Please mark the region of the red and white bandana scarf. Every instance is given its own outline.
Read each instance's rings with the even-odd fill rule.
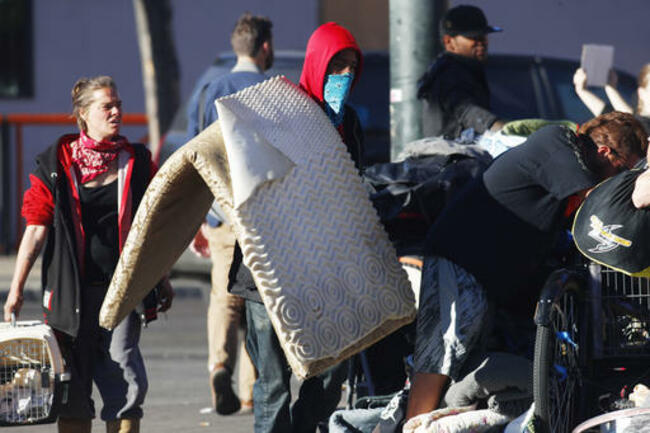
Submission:
[[[87,136],[85,132],[81,131],[79,139],[72,143],[72,159],[81,174],[81,184],[86,183],[104,172],[108,171],[110,163],[117,158],[119,151],[123,149],[127,142],[126,138],[120,136],[116,136],[114,141],[103,140],[99,142]]]

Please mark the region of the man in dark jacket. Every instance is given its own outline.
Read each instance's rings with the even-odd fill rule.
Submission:
[[[440,24],[440,31],[445,51],[435,61],[418,82],[418,99],[423,99],[423,131],[425,136],[443,136],[450,139],[457,138],[464,129],[473,128],[476,133],[482,133],[489,129],[496,130],[502,126],[502,122],[490,111],[490,95],[485,75],[483,64],[487,58],[488,41],[487,34],[502,31],[497,27],[489,26],[481,9],[473,6],[461,5],[448,10]]]

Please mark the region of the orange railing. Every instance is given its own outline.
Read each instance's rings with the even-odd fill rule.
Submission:
[[[23,180],[23,126],[61,125],[76,124],[76,120],[70,114],[50,113],[15,113],[17,114],[0,115],[0,124],[7,124],[14,127],[15,133],[15,174],[16,224],[17,231],[16,242],[20,242],[20,237],[22,233],[22,226],[20,210],[22,202]],[[124,113],[122,119],[122,125],[147,125],[147,118],[145,114],[137,113]]]

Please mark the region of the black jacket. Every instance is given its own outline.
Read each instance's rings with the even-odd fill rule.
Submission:
[[[79,259],[78,260],[75,220],[72,214],[74,201],[68,179],[71,167],[61,160],[60,145],[58,142],[36,157],[37,168],[34,174],[51,192],[54,203],[54,215],[45,246],[42,263],[43,310],[46,323],[57,330],[74,337],[79,333],[81,306],[83,301]],[[142,144],[131,144],[135,157],[130,185],[132,197],[132,218],[148,184],[151,172],[149,151]],[[149,320],[155,318],[156,296],[153,291],[145,298],[144,308]]]
[[[490,95],[483,65],[477,60],[447,52],[440,55],[418,82],[418,92],[417,97],[424,100],[422,115],[424,136],[443,136],[448,139],[453,139],[459,137],[462,131],[471,127],[478,133],[482,133],[489,129],[498,118],[489,111],[490,105]]]

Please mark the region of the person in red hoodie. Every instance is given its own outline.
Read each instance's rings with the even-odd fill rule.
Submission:
[[[141,144],[132,144],[119,134],[122,117],[121,102],[113,78],[106,76],[78,79],[72,90],[73,113],[79,126],[79,133],[65,135],[36,158],[37,168],[30,176],[31,187],[25,192],[22,209],[27,224],[18,251],[13,279],[4,308],[5,322],[19,314],[22,306],[24,285],[31,268],[43,247],[43,312],[46,323],[53,328],[71,377],[67,402],[60,408],[58,427],[60,433],[89,433],[96,410],[91,396],[93,381],[99,390],[104,404],[100,417],[107,423],[107,432],[137,432],[143,415],[142,406],[147,390],[147,378],[143,360],[138,347],[142,322],[155,319],[158,300],[153,291],[145,299],[141,313],[134,311],[111,331],[100,328],[98,323],[99,311],[137,208],[155,169],[150,152]],[[173,292],[167,278],[162,281],[159,312],[170,308]]]
[[[329,22],[320,26],[311,36],[308,42],[302,73],[300,79],[300,87],[321,106],[341,135],[358,169],[363,166],[363,135],[358,117],[350,105],[346,104],[351,90],[358,81],[361,74],[363,59],[362,54],[353,36],[347,29],[333,22]]]
[[[304,381],[301,385],[298,398],[291,407],[290,377],[291,371],[272,326],[264,305],[252,299],[246,299],[247,329],[247,349],[259,375],[255,383],[253,395],[256,433],[315,432],[319,422],[325,422],[336,408],[341,396],[341,386],[347,376],[347,362],[342,363],[317,376]],[[363,150],[362,143],[363,137],[358,117],[352,108],[346,104],[350,91],[359,78],[362,66],[362,54],[352,34],[336,23],[327,23],[322,25],[313,33],[308,42],[300,83],[300,87],[321,106],[341,135],[358,169],[362,168]],[[236,284],[252,284],[252,278],[244,276],[248,270],[243,266],[238,267]]]

